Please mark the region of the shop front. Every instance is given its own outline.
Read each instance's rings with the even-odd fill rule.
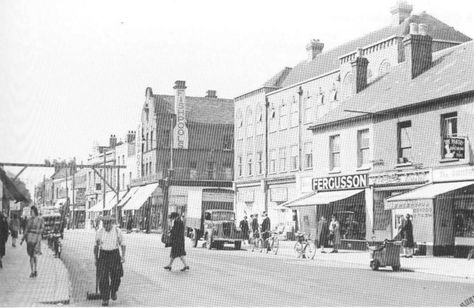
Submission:
[[[366,229],[366,211],[365,192],[368,185],[368,174],[352,174],[347,175],[313,178],[312,183],[313,192],[292,201],[288,202],[282,205],[298,210],[298,224],[301,231],[310,234],[313,239],[319,235],[318,222],[323,216],[329,223],[333,214],[339,222],[343,248],[348,249],[365,249]]]
[[[397,213],[406,212],[412,214],[412,219],[414,240],[417,244],[420,251],[426,251],[426,255],[432,255],[436,256],[445,255],[452,255],[465,257],[470,248],[474,246],[474,181],[435,182],[425,185],[405,193],[389,198],[385,200],[385,208],[392,211],[396,220]]]

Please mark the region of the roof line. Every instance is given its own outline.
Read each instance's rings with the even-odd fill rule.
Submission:
[[[267,93],[268,96],[275,94],[280,92],[297,86],[312,81],[319,79],[338,72],[340,71],[340,69],[336,69],[325,73],[305,80],[291,85],[283,88],[278,89],[274,91]]]
[[[273,87],[263,86],[261,87],[256,89],[240,95],[234,98],[234,101],[243,98],[245,96],[258,93],[259,92],[266,89],[278,89],[278,87]]]
[[[402,36],[397,35],[393,35],[378,41],[365,46],[364,46],[359,47],[363,49],[367,49],[369,48],[377,45],[392,39],[397,38]],[[357,52],[358,51],[354,50],[338,57],[338,59],[341,59],[353,54]]]
[[[306,129],[315,131],[314,130],[327,127],[338,125],[348,121],[360,120],[374,116],[381,115],[413,108],[414,107],[422,107],[433,103],[437,103],[443,100],[447,100],[460,99],[471,96],[474,96],[474,90],[470,90],[472,91],[463,92],[446,96],[439,97],[425,101],[419,102],[404,106],[387,109],[382,110],[368,114],[366,114],[359,116],[351,117],[331,122],[312,125]]]

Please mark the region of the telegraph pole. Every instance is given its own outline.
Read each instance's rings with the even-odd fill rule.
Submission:
[[[106,197],[106,176],[107,172],[105,168],[104,167],[104,171],[103,182],[103,189],[102,187],[103,193],[103,208],[102,215],[105,215],[105,211]],[[104,149],[104,166],[105,167],[106,163],[106,152]]]
[[[72,171],[72,228],[75,229],[76,221],[75,223],[76,218],[75,205],[75,157],[74,159],[74,163]]]

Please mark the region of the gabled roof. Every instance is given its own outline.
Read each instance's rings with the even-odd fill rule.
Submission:
[[[186,96],[186,120],[189,122],[203,123],[218,124],[233,124],[234,108],[234,104],[232,99],[227,99],[203,97],[198,97]],[[174,104],[175,96],[167,95],[153,95],[155,102],[155,112],[167,112],[174,113]]]
[[[264,87],[280,88],[282,84],[285,80],[290,72],[291,72],[292,68],[288,67],[286,67],[280,71],[271,78],[264,83],[263,86]]]
[[[409,33],[409,24],[413,22],[427,24],[430,34],[434,40],[442,40],[462,43],[471,40],[469,37],[442,22],[430,15],[422,12],[420,15],[412,15],[401,23],[400,25],[394,26],[391,25],[370,33],[364,36],[348,42],[335,48],[322,53],[311,61],[302,61],[292,69],[288,76],[282,84],[283,88],[329,72],[340,68],[339,57],[356,51],[357,48],[361,48],[393,36],[399,36],[403,37]]]
[[[310,129],[314,129],[321,125],[363,117],[343,110],[356,110],[365,112],[369,114],[388,111],[432,101],[441,98],[466,93],[474,95],[474,40],[463,44],[433,53],[433,60],[432,67],[412,80],[407,61],[391,68],[388,73],[376,80],[363,90],[345,101],[341,102],[339,106],[333,109],[326,115],[317,121]]]

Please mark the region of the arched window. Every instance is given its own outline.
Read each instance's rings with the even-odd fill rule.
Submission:
[[[243,128],[243,116],[241,110],[237,110],[236,115],[236,120],[237,134],[237,138],[239,139],[243,138],[242,130]]]
[[[251,108],[249,105],[246,110],[246,114],[247,128],[247,136],[252,136],[253,134],[253,122],[254,122],[252,109]]]
[[[379,67],[379,71],[378,72],[379,76],[383,75],[387,73],[391,66],[391,65],[387,60],[383,60],[380,65]]]
[[[288,111],[287,104],[282,100],[280,104],[279,110],[280,124],[280,129],[286,129],[288,126]]]
[[[353,84],[353,78],[352,73],[347,73],[344,78],[342,83],[341,96],[342,99],[345,99],[351,96]]]

